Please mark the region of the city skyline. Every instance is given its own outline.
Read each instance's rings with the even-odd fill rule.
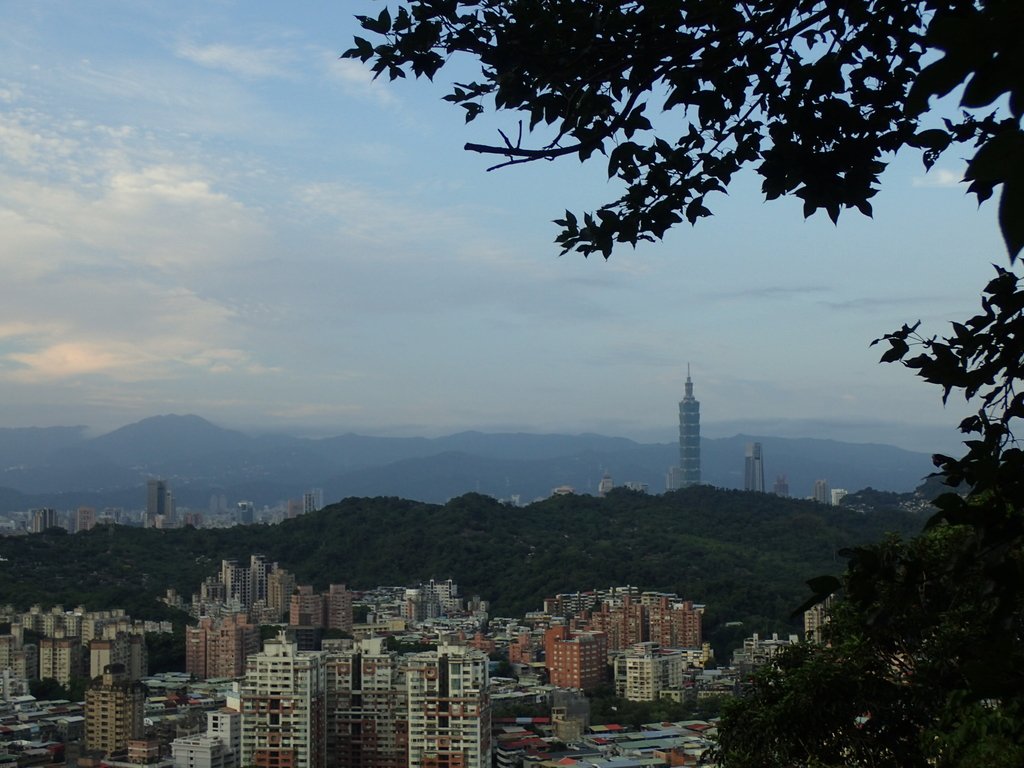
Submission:
[[[889,443],[918,450],[955,450],[964,408],[896,366],[880,366],[869,341],[918,318],[931,333],[976,311],[978,292],[1004,257],[991,204],[978,209],[957,184],[963,168],[948,159],[926,175],[917,156],[896,158],[876,199],[874,221],[846,213],[835,227],[822,215],[803,221],[798,200],[765,203],[754,178],[743,175],[727,196],[710,202],[716,216],[610,260],[557,257],[552,220],[568,208],[581,213],[609,197],[603,166],[570,162],[484,172],[488,161],[462,152],[464,141],[489,139],[516,119],[464,127],[460,111],[441,101],[444,84],[374,81],[363,66],[337,56],[350,45],[361,3],[282,8],[270,3],[178,4],[172,9],[125,2],[97,11],[72,4],[47,2],[9,8],[0,55],[5,74],[0,84],[0,252],[8,289],[0,320],[0,426],[85,425],[102,432],[161,413],[197,413],[227,427],[315,434],[438,435],[462,430],[600,433],[671,442],[673,405],[689,359],[701,383],[705,435],[772,434]]]

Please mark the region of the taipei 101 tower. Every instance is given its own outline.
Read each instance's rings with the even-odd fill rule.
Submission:
[[[669,491],[700,484],[701,480],[700,435],[700,405],[693,395],[693,386],[688,365],[684,399],[679,402],[679,466],[670,469],[668,483]]]

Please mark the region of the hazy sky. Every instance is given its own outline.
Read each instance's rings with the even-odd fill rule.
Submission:
[[[486,173],[488,159],[463,152],[464,141],[496,141],[496,126],[515,127],[514,116],[464,127],[461,111],[440,100],[446,82],[373,82],[360,64],[337,59],[358,29],[352,14],[379,12],[378,2],[91,2],[0,2],[0,285],[0,426],[84,424],[101,431],[160,413],[196,413],[222,425],[325,433],[435,435],[463,429],[596,432],[671,441],[689,361],[707,435],[747,431],[888,442],[920,449],[953,445],[962,407],[942,408],[938,392],[899,367],[878,365],[870,340],[917,318],[934,331],[973,312],[992,263],[1006,264],[992,202],[979,210],[957,182],[963,166],[953,154],[926,176],[917,155],[900,156],[886,175],[872,221],[848,212],[835,228],[823,214],[804,221],[796,201],[764,203],[755,177],[745,177],[712,206],[716,217],[675,231],[665,242],[600,258],[558,257],[551,220],[569,208],[581,213],[617,196],[602,163],[543,163]]]

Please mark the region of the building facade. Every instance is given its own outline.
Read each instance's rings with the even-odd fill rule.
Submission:
[[[765,492],[763,453],[762,444],[758,441],[746,444],[744,471],[744,491]]]
[[[591,691],[603,684],[607,679],[608,662],[607,658],[608,644],[606,634],[599,632],[571,632],[568,626],[560,625],[548,629],[545,633],[545,653],[549,679],[549,683],[557,687]]]
[[[87,749],[99,751],[107,755],[127,749],[130,740],[140,738],[143,734],[144,697],[146,693],[141,683],[129,679],[122,665],[114,664],[109,666],[93,682],[86,692],[85,715],[85,740]]]
[[[286,639],[282,633],[278,638],[266,641],[262,652],[249,657],[245,676],[240,689],[240,699],[242,731],[241,746],[241,765],[253,768],[325,768],[325,710],[326,666],[324,652],[300,652],[296,644]]]
[[[325,640],[327,654],[327,722],[326,747],[328,768],[405,768],[408,764],[408,706],[404,669],[397,654],[386,649],[383,638],[369,638],[360,640]]]
[[[669,490],[675,490],[701,484],[700,413],[700,405],[693,394],[693,385],[688,366],[688,370],[684,390],[684,397],[679,403],[679,466],[669,471]]]
[[[259,627],[249,622],[245,613],[239,613],[216,619],[208,617],[201,618],[196,627],[186,627],[186,671],[200,679],[224,677],[229,678],[239,678],[245,674],[247,657],[260,651],[260,634]]]
[[[488,689],[488,656],[476,650],[462,646],[441,645],[437,650],[409,656],[406,678],[408,705],[409,768],[491,768],[491,713]]]

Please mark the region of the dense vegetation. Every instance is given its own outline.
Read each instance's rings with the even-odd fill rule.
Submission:
[[[156,599],[172,587],[187,599],[205,578],[217,572],[221,560],[261,553],[295,573],[300,582],[322,587],[337,581],[359,588],[453,577],[467,594],[478,594],[492,602],[492,614],[513,615],[540,608],[543,597],[558,592],[625,584],[670,591],[708,605],[707,625],[728,634],[784,629],[790,613],[806,595],[805,580],[820,573],[838,573],[845,564],[836,556],[839,549],[875,540],[889,530],[905,534],[918,531],[921,520],[896,510],[875,514],[864,514],[766,495],[701,487],[659,496],[616,490],[605,499],[570,494],[517,509],[473,493],[439,506],[393,498],[350,498],[316,513],[277,525],[208,530],[150,530],[108,526],[72,536],[56,532],[0,540],[0,602],[126,607],[134,616],[172,616]],[[745,627],[724,627],[732,621],[745,621]]]

